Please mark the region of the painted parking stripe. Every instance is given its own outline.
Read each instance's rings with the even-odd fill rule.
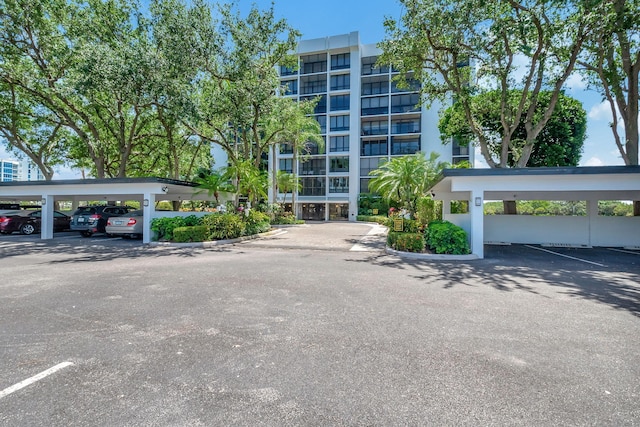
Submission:
[[[12,393],[30,385],[60,370],[70,366],[75,365],[71,362],[63,362],[48,369],[38,374],[20,382],[1,391],[0,392],[0,399],[5,397]]]
[[[608,248],[608,250],[619,252],[636,255],[640,255],[640,252],[636,251],[635,252],[633,251],[620,249],[612,248]]]
[[[556,252],[542,248],[528,245],[524,245],[524,246],[549,253],[563,257],[571,259],[590,264],[602,267],[607,267],[603,264],[601,264],[596,262],[585,260],[580,258],[574,257]]]

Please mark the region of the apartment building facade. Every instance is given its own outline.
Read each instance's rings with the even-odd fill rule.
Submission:
[[[320,98],[313,115],[319,123],[325,143],[324,150],[313,145],[303,159],[294,164],[294,156],[290,146],[281,145],[276,155],[278,169],[291,173],[296,169],[302,187],[297,193],[295,211],[299,218],[307,220],[355,220],[357,215],[358,194],[368,192],[369,172],[377,168],[380,163],[393,157],[422,152],[427,153],[436,152],[440,154],[440,160],[455,163],[465,160],[472,161],[468,149],[454,144],[442,144],[437,125],[440,105],[433,105],[428,109],[420,105],[419,82],[411,81],[408,88],[400,88],[392,78],[398,73],[388,67],[375,67],[380,51],[375,45],[361,45],[358,32],[342,35],[301,41],[298,48],[299,68],[295,69],[280,68],[280,79],[285,91],[282,95],[298,100]],[[278,194],[277,199],[282,201],[285,194]],[[289,194],[286,201],[292,201]]]

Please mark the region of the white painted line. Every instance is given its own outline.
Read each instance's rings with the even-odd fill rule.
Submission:
[[[640,255],[640,252],[635,251],[637,252],[632,251],[619,249],[613,248],[608,248],[609,250],[619,252],[631,254],[636,255]]]
[[[534,249],[546,252],[563,257],[575,260],[582,262],[591,264],[602,267],[606,267],[605,265],[591,261],[586,260],[575,257],[574,257],[549,250],[533,246],[527,245],[523,245],[525,246]]]
[[[359,252],[368,252],[373,250],[370,246],[366,246],[366,244],[371,244],[377,242],[379,238],[385,234],[387,230],[387,228],[376,223],[367,234],[361,238],[359,243],[354,244],[350,249],[350,251]]]
[[[12,393],[30,385],[60,370],[66,367],[74,365],[72,362],[63,362],[48,369],[38,374],[20,382],[1,391],[0,392],[0,399],[7,396]]]

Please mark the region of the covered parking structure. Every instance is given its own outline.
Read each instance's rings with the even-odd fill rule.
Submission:
[[[453,222],[466,230],[469,236],[472,253],[479,258],[484,258],[484,243],[513,243],[544,244],[560,246],[575,246],[640,247],[640,217],[607,217],[598,214],[598,201],[609,200],[631,201],[640,199],[640,166],[608,166],[604,167],[575,167],[500,169],[448,169],[443,172],[442,177],[432,189],[433,198],[443,201],[443,219]],[[484,201],[549,200],[586,201],[587,216],[484,215]],[[450,201],[469,201],[468,214],[451,214]]]
[[[196,194],[196,183],[159,178],[115,178],[111,179],[83,179],[21,182],[17,181],[0,183],[0,202],[18,202],[34,201],[39,202],[42,208],[41,239],[53,239],[53,215],[55,202],[62,201],[71,201],[74,208],[82,201],[92,202],[139,201],[144,213],[144,220],[143,243],[149,243],[151,239],[151,222],[153,218],[164,216],[176,216],[182,213],[155,211],[156,201],[211,200],[206,193]]]

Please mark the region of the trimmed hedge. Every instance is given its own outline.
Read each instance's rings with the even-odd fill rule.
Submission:
[[[387,245],[393,249],[400,251],[420,253],[424,251],[425,247],[424,235],[420,233],[393,232],[389,232],[387,238]]]
[[[173,241],[180,243],[195,242],[202,242],[208,239],[209,234],[209,230],[207,226],[201,225],[196,226],[180,227],[173,229]]]
[[[222,240],[238,238],[245,235],[246,224],[240,216],[233,213],[214,213],[203,218],[203,225],[207,226],[209,230],[208,240]]]
[[[470,253],[470,250],[467,238],[467,233],[460,227],[447,221],[433,221],[428,224],[425,234],[426,244],[431,250],[437,254],[446,254],[465,255]]]
[[[386,225],[388,219],[386,216],[376,215],[358,215],[356,219],[358,220],[356,221],[370,222],[374,222],[382,225]]]
[[[156,240],[166,240],[170,241],[174,239],[174,231],[176,228],[200,225],[202,220],[193,214],[186,217],[175,216],[177,217],[171,217],[153,218],[150,229],[156,233]]]

